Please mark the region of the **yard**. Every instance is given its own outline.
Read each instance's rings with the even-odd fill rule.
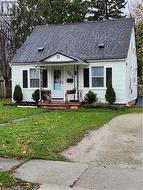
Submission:
[[[9,122],[4,126],[0,126],[0,156],[16,157],[37,158],[57,160],[61,160],[65,159],[58,153],[61,151],[78,142],[88,130],[97,128],[110,120],[114,117],[118,115],[127,113],[132,112],[143,112],[141,108],[129,109],[123,111],[119,111],[108,109],[81,109],[77,110],[57,111],[51,111],[49,112],[43,109],[20,108],[2,105],[4,101],[1,100],[0,111],[0,123]],[[22,118],[29,116],[33,116],[23,121],[14,122],[14,119]]]
[[[45,110],[41,109],[37,109],[33,108],[29,109],[18,108],[14,106],[5,106],[2,104],[9,103],[10,101],[10,99],[0,99],[0,124],[10,122],[15,119],[28,117],[29,116],[39,114],[45,112]]]
[[[12,189],[16,187],[17,189],[26,190],[30,190],[34,189],[35,186],[36,188],[36,184],[34,184],[22,181],[22,180],[17,179],[12,176],[11,172],[0,172],[0,189],[6,188],[10,188]]]
[[[67,160],[59,154],[63,150],[67,148],[71,145],[76,144],[84,135],[87,131],[91,129],[95,129],[101,126],[116,116],[123,114],[135,112],[143,112],[143,108],[135,108],[123,110],[99,109],[81,109],[77,110],[57,111],[48,111],[43,109],[37,108],[38,109],[30,108],[19,108],[11,106],[4,106],[3,104],[8,102],[11,100],[1,99],[0,102],[0,157],[36,158],[56,160]],[[35,186],[35,184],[28,183],[14,178],[12,175],[12,171],[7,172],[0,172],[0,188],[7,187],[19,187],[22,189],[33,189]],[[19,120],[22,118],[26,118],[26,120]]]

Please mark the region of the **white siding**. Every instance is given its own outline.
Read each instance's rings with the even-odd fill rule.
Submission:
[[[30,65],[20,65],[18,66],[12,66],[12,94],[13,94],[15,86],[18,84],[22,88],[23,96],[23,101],[32,101],[32,93],[38,88],[34,89],[36,88],[30,88],[29,73],[29,69],[31,68],[35,68],[34,66]],[[28,88],[23,88],[23,70],[27,70],[28,72]]]
[[[129,102],[136,99],[137,97],[137,61],[136,46],[135,37],[135,33],[134,29],[133,29],[131,37],[131,40],[128,54],[127,61],[126,79],[126,95],[128,102]]]
[[[112,70],[113,86],[115,90],[117,99],[116,98],[116,103],[125,104],[127,103],[126,96],[126,63],[125,61],[121,61],[111,62],[107,61],[109,62],[102,62],[90,63],[89,66],[79,66],[79,90],[83,90],[83,98],[89,90],[91,90],[98,94],[97,95],[99,101],[104,102],[105,102],[106,85],[106,68],[111,66]],[[22,74],[23,70],[27,70],[28,72],[28,77],[29,75],[29,69],[31,68],[35,68],[35,66],[26,65],[23,65],[19,66],[12,66],[12,93],[14,92],[14,88],[17,83],[21,86],[23,94],[23,100],[26,101],[32,101],[31,96],[32,98],[32,93],[38,88],[30,88],[30,81],[28,78],[28,88],[24,89],[22,88],[23,84]],[[92,88],[91,83],[91,67],[94,66],[103,66],[104,68],[104,84],[105,86],[102,88]],[[64,74],[63,79],[63,97],[65,97],[65,93],[67,90],[71,90],[75,87],[75,88],[77,88],[77,74],[75,77],[75,86],[74,85],[74,83],[67,83],[67,79],[69,78],[73,78],[74,80],[74,66],[60,66],[63,67]],[[83,71],[84,67],[89,67],[90,71],[90,87],[88,88],[84,88],[83,83]],[[44,67],[48,69],[48,89],[51,90],[52,88],[52,77],[51,66],[47,66],[49,67]],[[69,95],[69,99],[74,99],[73,95]]]
[[[32,101],[32,93],[38,88],[30,88],[30,84],[29,73],[30,68],[35,68],[35,66],[33,65],[13,65],[12,68],[12,94],[13,94],[16,84],[19,84],[21,86],[23,94],[23,101]],[[73,78],[74,80],[74,66],[59,66],[57,67],[62,67],[64,72],[63,81],[63,96],[65,99],[65,92],[68,90],[72,90],[74,88],[74,83],[67,83],[67,79],[69,78]],[[46,67],[45,65],[45,69],[49,70],[48,71],[48,88],[45,89],[51,90],[53,87],[53,81],[52,68],[58,68],[56,67],[58,66],[48,66]],[[28,72],[28,88],[23,88],[23,70],[27,70]],[[75,87],[77,87],[77,76],[75,76],[76,85]],[[72,99],[73,99],[73,95],[70,95],[69,98]]]
[[[74,60],[71,58],[58,53],[56,54],[55,54],[52,56],[46,59],[45,62],[69,62]]]
[[[94,66],[103,66],[104,68],[104,87],[102,88],[92,88],[91,80],[90,81],[90,87],[88,88],[83,88],[84,95],[90,90],[91,90],[97,94],[98,101],[102,102],[106,102],[105,97],[106,89],[106,68],[111,67],[112,69],[112,79],[113,87],[115,91],[116,95],[116,103],[121,104],[125,104],[127,103],[126,96],[126,65],[125,61],[118,61],[112,62],[106,61],[108,62],[102,62],[90,63],[89,67],[90,69],[90,77],[91,75],[91,67]],[[91,79],[91,77],[89,78]]]

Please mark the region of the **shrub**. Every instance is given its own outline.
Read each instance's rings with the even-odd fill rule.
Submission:
[[[96,95],[97,97],[97,94],[93,93],[95,92],[89,91],[85,96],[84,100],[85,100],[86,103],[90,104],[96,101],[97,99]]]
[[[37,91],[36,89],[32,95],[32,99],[36,102],[38,102],[38,101],[40,98],[39,93],[39,89],[37,89]]]
[[[22,101],[23,100],[23,96],[22,91],[20,85],[16,85],[14,91],[13,98],[17,103]]]
[[[109,81],[106,92],[105,97],[107,102],[108,100],[108,103],[113,104],[116,100],[116,96],[113,86],[112,88],[112,83],[113,82]]]

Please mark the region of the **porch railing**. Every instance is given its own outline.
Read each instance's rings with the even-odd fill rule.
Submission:
[[[76,101],[81,101],[79,102],[83,101],[83,90],[78,90],[78,92],[75,91],[77,90],[68,90],[67,92],[66,90],[65,97],[65,101],[68,102],[69,102],[69,95],[74,95],[74,99]],[[77,98],[75,98],[75,97],[77,94]]]

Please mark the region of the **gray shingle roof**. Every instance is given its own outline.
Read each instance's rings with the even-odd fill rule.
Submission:
[[[88,22],[77,24],[70,24],[52,25],[40,26],[36,27],[21,48],[17,52],[13,59],[12,59],[11,63],[34,62],[38,62],[44,59],[57,52],[79,59],[85,60],[89,60],[94,59],[94,60],[115,59],[122,59],[127,57],[129,46],[132,28],[134,25],[133,19],[121,19],[117,20],[110,20],[102,21]],[[44,51],[38,51],[39,47],[44,47]],[[99,48],[100,43],[106,46],[103,48]]]

